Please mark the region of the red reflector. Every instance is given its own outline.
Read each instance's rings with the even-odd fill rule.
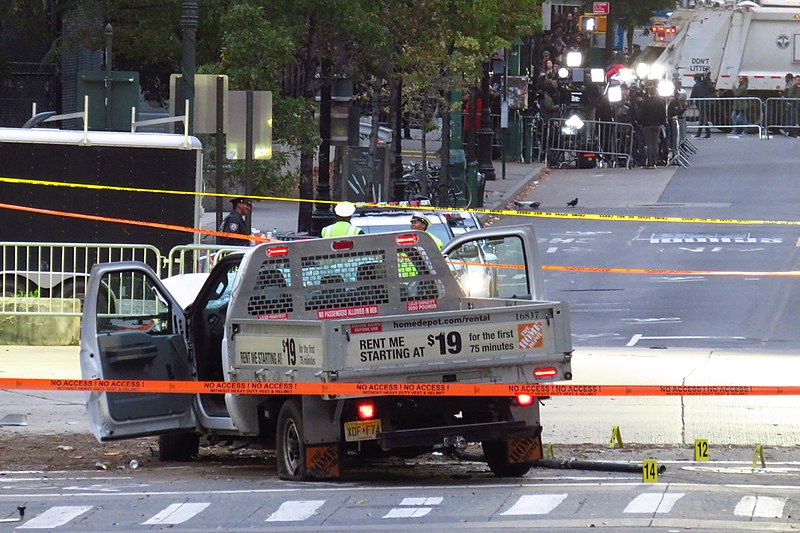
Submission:
[[[337,241],[333,241],[331,245],[333,251],[338,251],[349,250],[353,248],[353,241],[347,240],[339,240]]]
[[[358,417],[363,420],[368,420],[374,418],[375,413],[374,404],[370,403],[363,403],[358,405]]]
[[[527,406],[532,404],[534,399],[533,396],[525,394],[521,394],[517,396],[517,403],[522,406]]]
[[[266,253],[268,257],[272,257],[288,255],[288,248],[285,246],[274,246],[267,248]]]
[[[557,372],[556,368],[550,367],[540,368],[534,369],[533,373],[534,377],[538,379],[551,378],[556,376]]]
[[[396,244],[401,245],[412,245],[418,243],[418,237],[413,234],[403,234],[405,235],[400,235],[396,237]]]

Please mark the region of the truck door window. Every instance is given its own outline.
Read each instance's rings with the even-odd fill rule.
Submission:
[[[467,296],[494,298],[530,298],[531,290],[528,283],[525,252],[522,240],[515,236],[509,236],[471,241],[463,244],[448,255],[447,262]]]
[[[109,293],[100,292],[98,296],[96,320],[97,334],[125,331],[140,331],[155,335],[174,334],[169,301],[145,272],[121,272],[107,274],[101,282],[101,286],[107,287]]]

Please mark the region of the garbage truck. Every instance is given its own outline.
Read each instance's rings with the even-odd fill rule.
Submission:
[[[677,79],[683,88],[692,88],[695,74],[707,74],[714,81],[717,91],[731,91],[738,85],[738,76],[748,76],[749,94],[763,97],[780,96],[786,73],[800,74],[800,30],[797,25],[800,18],[800,3],[795,0],[769,0],[743,1],[707,0],[692,2],[692,8],[676,8],[665,22],[654,25],[652,30],[653,40],[643,52],[642,61],[651,65],[651,72],[667,79]]]
[[[228,253],[199,284],[195,273],[187,281],[199,286],[192,302],[182,307],[166,287],[181,287],[181,278],[160,280],[146,264],[131,261],[96,264],[90,273],[81,327],[81,371],[86,380],[143,380],[204,382],[203,393],[87,392],[87,411],[91,429],[99,442],[159,435],[159,457],[163,460],[187,460],[198,453],[200,439],[251,439],[276,449],[279,478],[290,480],[339,477],[344,457],[411,456],[480,443],[489,469],[498,476],[521,477],[542,454],[540,401],[531,385],[572,379],[570,317],[565,303],[546,300],[535,234],[531,225],[479,229],[454,238],[440,251],[428,233],[411,231],[288,242],[272,242]],[[443,395],[448,384],[519,384],[500,395]],[[286,394],[292,384],[354,384],[347,394]],[[475,274],[477,269],[497,270],[491,294],[470,298],[463,285],[484,282],[488,275]],[[100,296],[121,279],[134,279],[138,290],[104,299]]]

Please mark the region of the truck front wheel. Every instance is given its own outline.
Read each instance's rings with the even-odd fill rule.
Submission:
[[[520,477],[526,474],[531,468],[529,464],[521,463],[509,463],[508,458],[507,443],[503,441],[483,441],[482,446],[485,458],[492,473],[499,477]]]
[[[300,403],[295,399],[290,399],[285,402],[281,408],[277,423],[277,429],[276,450],[278,475],[280,479],[298,481],[308,479],[308,474],[305,457],[304,431]]]

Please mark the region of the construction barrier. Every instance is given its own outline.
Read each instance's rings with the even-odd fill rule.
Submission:
[[[540,161],[545,161],[549,167],[562,167],[574,164],[578,168],[592,168],[603,163],[613,166],[624,166],[629,169],[632,164],[634,141],[634,129],[632,124],[627,123],[577,119],[577,116],[568,118],[550,118],[542,134],[542,144],[545,148],[540,153]]]

